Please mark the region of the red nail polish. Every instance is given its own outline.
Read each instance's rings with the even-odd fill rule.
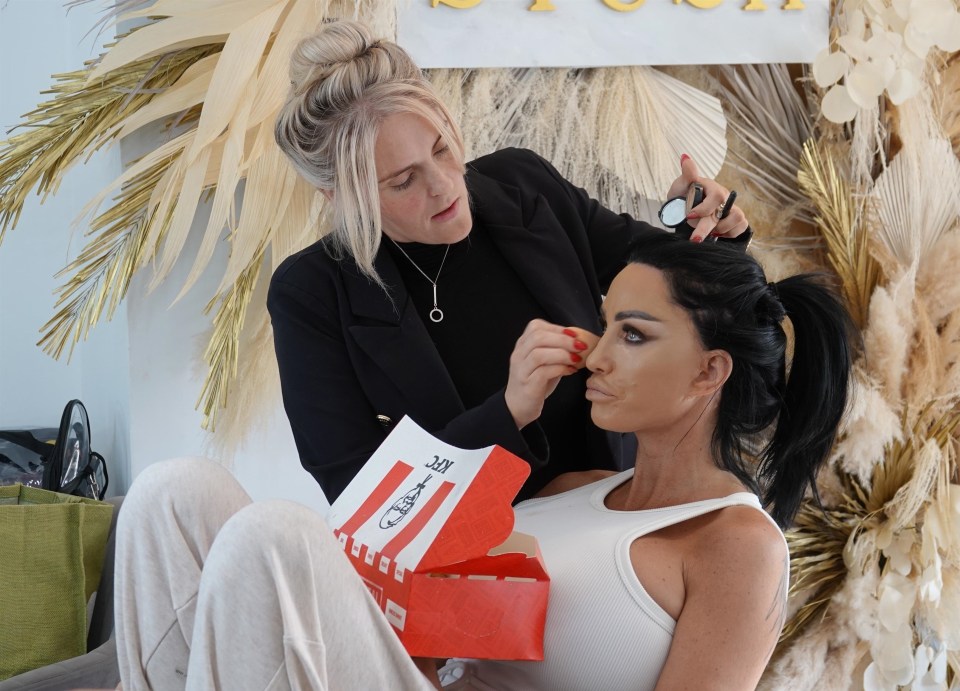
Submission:
[[[575,339],[577,338],[577,333],[571,329],[567,328],[568,329],[564,329],[562,333],[571,337]]]
[[[691,158],[685,153],[684,152],[681,156],[680,161],[681,165],[683,164],[686,159]]]
[[[574,344],[574,348],[581,351],[587,349],[588,345],[585,343],[579,340],[575,340]]]
[[[690,212],[692,213],[687,214],[686,218],[689,220],[697,219],[700,218],[699,214],[695,212]]]
[[[581,362],[583,358],[579,355],[575,353],[570,353],[570,358],[572,362],[577,363]]]
[[[692,236],[690,240],[696,243],[701,243],[703,242],[703,238],[698,236]]]

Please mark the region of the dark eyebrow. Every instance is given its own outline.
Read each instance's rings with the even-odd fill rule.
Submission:
[[[411,164],[389,175],[384,176],[378,180],[378,184],[398,176],[411,168],[415,167],[415,164]],[[432,149],[436,148],[438,142],[440,142],[442,138],[442,135],[438,135],[438,136],[431,148]]]
[[[645,312],[637,310],[630,310],[616,313],[615,317],[615,321],[622,321],[628,319],[637,319],[656,322],[661,322],[662,320]]]

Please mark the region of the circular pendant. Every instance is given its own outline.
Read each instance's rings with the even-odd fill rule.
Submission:
[[[435,307],[430,311],[429,316],[430,320],[435,323],[438,323],[442,321],[444,316],[442,311],[437,307]]]

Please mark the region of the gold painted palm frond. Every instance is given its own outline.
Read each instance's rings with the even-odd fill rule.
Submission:
[[[213,427],[219,409],[226,407],[231,382],[235,379],[239,364],[239,346],[249,303],[256,287],[262,264],[262,252],[255,255],[246,267],[227,290],[218,294],[206,307],[205,312],[210,313],[216,307],[213,323],[214,330],[203,355],[204,360],[209,368],[209,375],[205,381],[196,405],[203,413],[203,423],[205,427]]]
[[[937,468],[923,469],[918,467],[918,458],[931,443],[943,453],[941,457],[949,457],[948,451],[960,426],[960,409],[955,408],[938,415],[931,404],[919,413],[907,439],[894,441],[886,448],[883,460],[877,465],[869,486],[852,473],[836,470],[841,489],[840,500],[836,506],[822,509],[811,498],[804,501],[791,529],[786,532],[791,558],[791,597],[807,597],[785,626],[779,644],[782,649],[801,636],[809,625],[828,616],[832,599],[842,588],[851,567],[843,557],[864,533],[875,530],[885,524],[894,531],[904,528],[919,515],[918,497],[921,505],[929,500],[939,477],[952,475],[952,469]],[[902,421],[908,427],[906,414]]]
[[[113,206],[93,220],[89,234],[93,236],[79,256],[56,276],[73,275],[58,289],[57,312],[41,329],[43,336],[38,344],[51,356],[58,358],[66,351],[68,358],[77,342],[85,339],[104,314],[109,321],[125,296],[133,275],[156,251],[146,243],[146,230],[152,223],[147,204],[151,192],[161,181],[170,164],[170,159],[165,157],[132,179],[124,188]]]
[[[814,219],[824,239],[827,261],[841,280],[842,289],[851,313],[859,326],[864,326],[867,320],[870,296],[882,277],[880,265],[870,253],[870,235],[863,222],[864,216],[862,203],[856,200],[854,192],[830,155],[813,139],[804,142],[798,179],[801,190],[810,198],[814,208]]]
[[[844,559],[844,550],[852,534],[858,529],[864,515],[862,507],[862,490],[848,474],[841,478],[847,492],[840,508],[822,509],[811,500],[806,500],[798,512],[792,528],[785,533],[790,553],[790,597],[807,596],[806,600],[786,623],[781,633],[778,648],[781,652],[801,635],[811,623],[826,615],[832,598],[838,593],[843,584],[848,572]]]
[[[118,136],[117,125],[151,102],[156,93],[176,82],[192,64],[218,51],[219,45],[195,47],[133,61],[90,83],[90,77],[96,63],[90,60],[82,70],[53,76],[58,81],[46,94],[53,94],[53,99],[42,103],[26,115],[16,129],[23,130],[0,144],[0,243],[8,229],[15,228],[27,196],[33,189],[43,197],[55,193],[66,171]]]

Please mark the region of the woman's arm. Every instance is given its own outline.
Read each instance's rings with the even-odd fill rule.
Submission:
[[[649,233],[667,232],[661,228],[608,209],[582,189],[564,178],[552,164],[535,153],[527,150],[512,150],[509,172],[500,176],[509,184],[516,185],[529,194],[541,194],[545,196],[563,224],[575,248],[597,277],[601,290],[605,291],[614,277],[623,268],[626,246]],[[688,156],[681,166],[682,173],[672,184],[668,195],[681,188],[686,189],[688,179],[703,181],[709,194],[698,208],[703,211],[716,205],[726,190],[713,181],[701,178],[692,160]],[[752,234],[740,209],[735,207],[720,230],[729,234],[721,237],[719,241],[733,243],[746,249]],[[699,235],[716,230],[716,221],[705,218],[700,232],[685,223],[674,232]],[[525,185],[529,181],[536,181],[536,185]]]
[[[713,523],[701,533],[683,567],[685,597],[668,656],[656,688],[661,690],[738,691],[755,688],[776,644],[784,622],[789,572],[788,552],[780,530],[753,509],[732,507],[723,511],[730,517]]]

